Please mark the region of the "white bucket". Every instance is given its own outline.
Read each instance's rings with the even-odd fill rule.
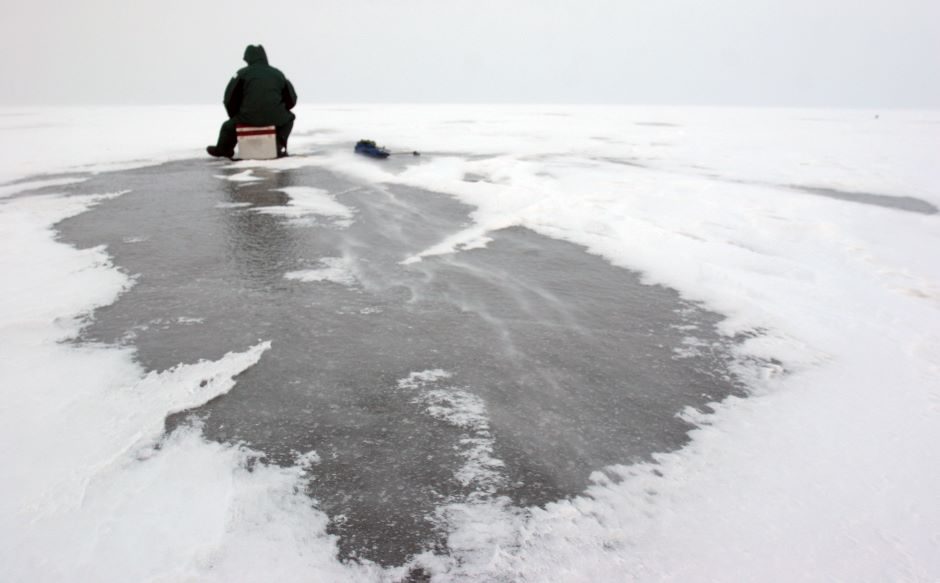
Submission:
[[[276,129],[275,126],[268,126],[260,127],[240,125],[236,128],[238,144],[238,158],[245,159],[273,159],[277,157]]]

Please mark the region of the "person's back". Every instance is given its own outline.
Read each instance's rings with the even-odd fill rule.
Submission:
[[[222,125],[217,145],[207,147],[207,152],[213,156],[233,157],[237,140],[236,131],[237,125],[263,126],[275,125],[277,129],[277,148],[279,157],[287,155],[287,142],[295,117],[290,110],[296,105],[297,97],[292,85],[281,71],[269,65],[264,48],[260,45],[248,45],[243,56],[247,66],[239,70],[226,87],[223,102],[230,119]]]

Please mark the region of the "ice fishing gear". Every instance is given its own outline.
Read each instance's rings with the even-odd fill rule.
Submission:
[[[377,146],[375,142],[371,140],[361,140],[356,144],[354,149],[355,153],[365,155],[370,157],[383,159],[388,157],[390,153],[387,149]]]
[[[354,149],[355,153],[375,158],[383,159],[393,155],[405,155],[420,156],[419,151],[401,152],[391,152],[385,148],[376,145],[375,141],[371,140],[359,140],[356,144]]]

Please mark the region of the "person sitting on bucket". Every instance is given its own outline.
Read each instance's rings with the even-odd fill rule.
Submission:
[[[243,57],[248,66],[240,69],[227,85],[223,102],[230,119],[222,124],[217,144],[206,147],[208,154],[215,157],[233,157],[237,139],[236,125],[260,126],[276,126],[277,157],[287,156],[287,142],[296,116],[290,110],[296,105],[297,95],[291,83],[281,71],[269,65],[264,48],[260,44],[247,46]]]

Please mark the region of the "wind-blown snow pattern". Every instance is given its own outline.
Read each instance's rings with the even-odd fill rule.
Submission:
[[[446,382],[452,375],[441,368],[413,373],[398,382],[398,387],[414,393],[414,400],[425,405],[428,414],[461,430],[460,455],[466,460],[454,477],[466,490],[463,496],[453,498],[439,508],[437,518],[448,531],[447,544],[451,554],[444,558],[427,552],[417,562],[441,580],[484,578],[498,578],[510,563],[508,559],[519,547],[518,539],[524,510],[512,507],[510,499],[496,494],[507,478],[500,472],[505,463],[494,456],[494,441],[490,431],[486,407],[484,401],[465,388],[449,386]]]
[[[310,216],[316,216],[327,217],[335,220],[336,224],[347,225],[354,215],[352,209],[339,203],[331,194],[320,189],[311,187],[295,186],[275,189],[288,195],[290,199],[287,205],[282,207],[264,207],[256,210],[256,212],[283,216],[293,219],[299,219]]]
[[[446,386],[434,387],[435,382],[450,378],[451,374],[440,369],[435,369],[411,374],[398,382],[398,387],[415,392],[414,400],[425,405],[428,414],[463,431],[459,442],[462,448],[460,454],[466,461],[456,474],[457,481],[471,491],[470,496],[492,495],[504,479],[499,470],[505,464],[493,455],[493,443],[485,403],[478,396],[462,388]]]
[[[225,393],[270,348],[263,338],[214,362],[191,362],[145,375],[133,358],[133,347],[70,345],[88,315],[133,285],[133,276],[114,269],[105,248],[77,250],[55,241],[54,224],[118,193],[83,198],[67,194],[77,175],[200,155],[197,145],[212,139],[218,112],[201,108],[7,110],[1,118],[0,217],[2,292],[0,315],[2,418],[0,425],[0,579],[7,581],[312,581],[396,581],[418,566],[436,581],[933,581],[940,579],[940,470],[935,450],[940,431],[940,113],[603,107],[324,106],[299,109],[290,159],[230,165],[244,177],[312,164],[375,185],[405,185],[449,194],[474,207],[472,224],[403,260],[413,263],[487,244],[492,230],[518,225],[570,241],[727,316],[721,332],[739,338],[739,371],[751,393],[682,414],[696,425],[688,445],[645,462],[598,468],[586,493],[540,507],[518,508],[497,493],[503,476],[489,427],[489,406],[469,387],[451,386],[447,370],[417,371],[389,390],[406,392],[432,416],[462,432],[458,478],[466,491],[437,509],[447,549],[428,552],[395,569],[339,560],[326,516],[304,492],[317,472],[316,453],[299,454],[295,468],[270,467],[250,449],[206,441],[195,424],[164,435],[163,418]],[[241,211],[282,213],[289,219],[320,217],[341,226],[356,216],[334,196],[313,186],[291,186],[289,206]],[[422,150],[423,157],[404,163],[356,158],[350,151],[363,130],[393,149]],[[690,342],[676,359],[706,348]],[[117,150],[128,134],[144,137]]]

